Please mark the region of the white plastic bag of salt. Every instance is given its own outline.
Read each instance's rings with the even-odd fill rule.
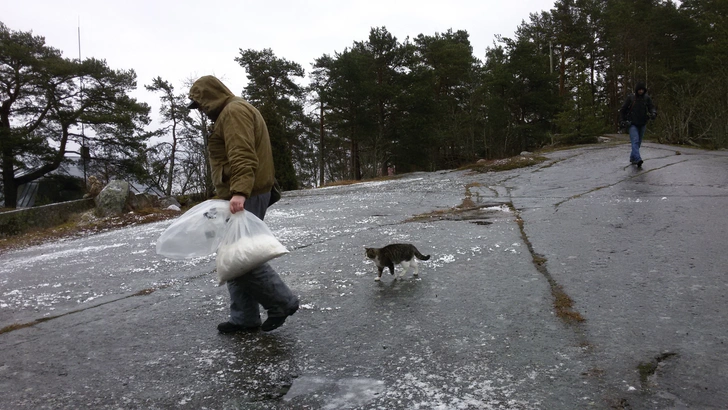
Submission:
[[[227,222],[227,228],[217,251],[216,259],[218,283],[220,285],[245,274],[254,268],[266,262],[289,252],[275,237],[265,223],[249,211],[234,213]]]

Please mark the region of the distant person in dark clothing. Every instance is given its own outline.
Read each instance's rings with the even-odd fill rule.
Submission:
[[[628,97],[620,110],[621,124],[624,128],[627,128],[630,136],[631,146],[630,163],[641,167],[643,163],[639,150],[642,142],[648,120],[656,118],[656,111],[651,98],[647,93],[647,89],[644,83],[640,82],[636,85],[634,94]]]

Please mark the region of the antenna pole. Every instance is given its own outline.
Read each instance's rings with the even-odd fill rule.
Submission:
[[[87,159],[89,156],[89,151],[86,145],[86,139],[84,129],[84,124],[85,123],[81,122],[81,129],[82,141],[81,154],[83,166],[84,188],[87,189]],[[77,32],[78,40],[78,58],[79,66],[82,62],[81,56],[80,19],[80,15],[78,18],[78,28]],[[82,103],[84,86],[83,81],[83,75],[80,78],[80,97]]]

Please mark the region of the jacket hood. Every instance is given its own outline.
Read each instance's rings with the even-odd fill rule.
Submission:
[[[643,89],[646,95],[647,92],[647,89],[645,83],[641,82],[638,82],[634,89],[635,95],[641,89]]]
[[[213,76],[209,75],[200,78],[193,83],[189,93],[189,98],[198,103],[203,112],[204,112],[214,120],[216,119],[226,104],[234,95],[220,80]]]

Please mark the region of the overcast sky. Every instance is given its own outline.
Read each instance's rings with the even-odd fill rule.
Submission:
[[[244,70],[233,59],[239,55],[239,49],[256,49],[271,48],[276,56],[299,63],[308,73],[315,58],[343,50],[354,42],[366,40],[371,27],[385,27],[401,42],[419,34],[432,35],[451,29],[468,31],[476,58],[484,59],[485,49],[493,44],[495,34],[512,37],[518,25],[532,13],[552,9],[555,0],[458,0],[442,1],[379,0],[357,1],[336,0],[206,1],[136,0],[116,1],[94,0],[38,0],[3,1],[0,20],[12,30],[31,31],[46,38],[46,44],[61,50],[66,58],[78,58],[78,27],[80,22],[82,58],[93,57],[106,60],[112,69],[133,69],[137,72],[138,90],[132,95],[154,107],[154,117],[158,108],[158,98],[143,89],[157,75],[173,84],[177,90],[187,92],[183,85],[185,79],[210,74],[218,76],[238,96],[247,82]]]

